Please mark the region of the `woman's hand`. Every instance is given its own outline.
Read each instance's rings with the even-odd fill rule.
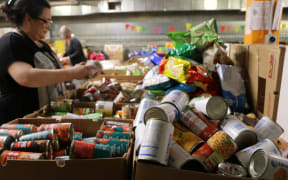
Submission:
[[[98,73],[99,68],[98,67],[94,65],[91,65],[87,66],[85,64],[84,66],[85,62],[81,62],[83,63],[78,64],[71,68],[71,73],[73,73],[74,80],[75,79],[87,79],[93,77],[95,77]],[[96,71],[97,73],[94,72]]]

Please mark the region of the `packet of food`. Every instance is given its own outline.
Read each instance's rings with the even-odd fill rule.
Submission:
[[[185,43],[189,43],[190,41],[189,33],[188,35],[187,32],[170,32],[167,34],[168,38],[172,40],[175,47],[181,45]]]
[[[182,84],[182,83],[178,85],[171,88],[165,91],[167,92],[164,93],[168,94],[172,91],[175,90],[181,90],[187,93],[192,93],[196,91],[197,89],[198,88],[194,86],[189,84]]]
[[[169,58],[171,56],[179,56],[193,59],[197,58],[198,52],[195,45],[191,44],[188,44],[186,43],[181,45],[174,47],[176,48],[171,49],[166,56],[166,58]]]

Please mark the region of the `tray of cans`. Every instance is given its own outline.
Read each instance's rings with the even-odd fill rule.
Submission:
[[[108,175],[111,179],[115,178],[126,179],[129,173],[129,162],[132,156],[133,141],[132,126],[132,121],[128,120],[100,119],[96,121],[89,119],[64,119],[60,120],[44,118],[40,119],[34,118],[26,119],[18,119],[2,125],[0,129],[0,161],[1,167],[0,169],[1,177],[18,177],[17,173],[14,175],[9,174],[12,170],[16,171],[26,169],[27,172],[34,171],[33,167],[35,167],[44,174],[48,171],[49,173],[46,178],[50,179],[58,174],[68,173],[64,169],[70,169],[71,173],[64,176],[74,179],[82,177],[82,172],[77,170],[86,167],[85,171],[89,170],[99,174],[114,169],[118,169],[115,174]],[[54,173],[52,169],[63,168],[63,171],[57,171]],[[30,176],[34,179],[37,179],[37,176]]]
[[[183,174],[183,178],[189,178],[188,173],[192,178],[196,171],[201,173],[204,179],[245,179],[249,177],[263,179],[287,179],[288,171],[288,159],[281,156],[281,151],[275,142],[284,131],[278,124],[267,117],[263,117],[253,126],[248,126],[245,121],[235,114],[229,114],[228,108],[226,102],[219,96],[193,98],[190,100],[187,94],[179,90],[174,90],[169,93],[160,101],[153,99],[145,98],[141,100],[133,127],[135,131],[134,166],[134,176],[136,180],[153,179],[158,179],[162,176],[150,172],[159,170],[164,173],[162,178],[167,179],[176,179],[181,177],[175,174]],[[176,172],[173,177],[172,171]],[[171,167],[176,169],[171,171]]]

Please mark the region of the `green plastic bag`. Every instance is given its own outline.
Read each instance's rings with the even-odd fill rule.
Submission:
[[[169,51],[169,52],[166,57],[167,59],[171,56],[181,56],[189,58],[194,59],[197,57],[198,53],[195,45],[192,44],[192,45],[186,43],[181,45],[180,45],[176,47]]]
[[[176,47],[183,44],[188,43],[190,43],[190,39],[189,34],[186,33],[188,32],[170,32],[167,34],[168,38],[172,40],[175,47]]]

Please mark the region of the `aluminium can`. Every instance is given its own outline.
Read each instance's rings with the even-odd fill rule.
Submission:
[[[256,133],[252,130],[245,124],[234,116],[228,116],[221,125],[221,127],[222,131],[229,135],[234,141],[237,144],[238,150],[248,147],[257,143],[257,137]]]
[[[179,112],[182,112],[187,104],[188,104],[189,100],[189,95],[183,91],[179,90],[174,90],[172,91],[165,96],[164,97],[161,102],[161,104],[165,103],[169,103],[173,105],[177,108]]]
[[[108,158],[112,157],[112,153],[111,149],[109,145],[96,144],[83,141],[72,140],[70,151],[70,156],[73,158],[89,159],[94,158]]]
[[[14,129],[23,130],[25,134],[34,133],[32,132],[37,132],[37,127],[35,125],[31,124],[4,124],[0,127],[3,129]]]
[[[19,138],[19,141],[26,141],[43,140],[51,140],[52,144],[57,144],[57,137],[54,130],[52,129],[50,129],[50,130],[38,132],[33,133],[24,135]]]
[[[140,124],[144,123],[144,115],[147,110],[152,107],[159,105],[159,102],[156,100],[148,98],[143,98],[140,103],[135,119],[133,123],[133,128],[135,128]]]
[[[253,130],[257,135],[258,136],[258,140],[261,141],[267,138],[271,140],[272,141],[276,141],[276,140],[284,131],[282,127],[278,124],[270,119],[269,117],[265,116],[259,120],[255,126]]]
[[[182,123],[194,133],[198,136],[204,140],[209,140],[207,139],[219,129],[213,124],[209,122],[209,120],[202,115],[202,117],[198,116],[199,112],[197,114],[194,109],[190,108],[187,109],[182,112],[182,114],[180,120]]]
[[[168,163],[169,155],[169,151],[174,129],[173,125],[169,122],[162,121],[157,119],[149,119],[149,120],[146,125],[145,133],[139,152],[138,156],[138,160],[155,162],[166,166]]]
[[[153,118],[164,121],[172,123],[178,119],[179,113],[179,112],[176,107],[168,103],[164,103],[166,104],[161,104],[150,108],[145,112],[144,117],[144,122],[146,125],[148,120]]]
[[[74,135],[74,131],[73,124],[71,123],[56,123],[54,124],[41,124],[39,128],[38,127],[38,131],[45,131],[47,130],[54,129],[54,130],[58,137],[59,141],[61,141],[63,143],[68,143],[72,141]]]
[[[288,178],[288,159],[281,157],[281,156],[265,152],[264,150],[258,150],[253,153],[249,165],[249,173],[252,178],[254,178],[266,180],[287,180]]]
[[[23,130],[11,129],[0,129],[0,136],[12,136],[15,140],[19,140],[19,136],[20,138],[24,133],[24,131]]]
[[[110,118],[113,114],[114,110],[114,102],[112,101],[97,101],[95,105],[96,111],[98,114],[99,112],[103,113],[104,116],[109,116]]]
[[[280,150],[278,148],[270,139],[266,139],[252,146],[246,148],[237,152],[235,155],[236,157],[242,165],[246,168],[248,168],[250,159],[254,152],[260,149],[262,149],[266,152],[273,153],[277,155],[281,156]]]
[[[9,150],[11,145],[11,143],[12,143],[16,140],[11,136],[0,136],[0,149],[4,149]]]
[[[50,140],[38,140],[34,141],[25,141],[15,142],[11,144],[11,146],[10,150],[15,151],[33,152],[39,153],[43,153],[47,159],[52,159],[53,151],[53,149],[52,144]]]
[[[236,164],[226,162],[218,164],[217,174],[220,174],[225,176],[238,177],[245,177],[247,176],[247,172],[245,168],[243,166]]]
[[[113,126],[109,125],[103,125],[101,129],[102,130],[108,130],[112,131],[123,132],[121,133],[125,132],[127,133],[132,131],[131,127],[129,126],[115,126],[111,125]]]
[[[168,165],[175,168],[180,169],[190,170],[191,169],[193,170],[195,164],[194,161],[195,159],[178,144],[174,141],[172,141],[170,149],[170,153],[169,158]]]
[[[36,160],[45,159],[44,155],[41,153],[24,152],[16,151],[11,151],[7,150],[3,152],[0,157],[0,162],[2,166],[6,166],[7,164],[7,160]]]
[[[138,155],[140,149],[145,133],[145,128],[146,128],[144,123],[142,123],[138,125],[135,130],[135,145],[136,155]]]
[[[96,137],[101,138],[109,139],[113,138],[120,139],[128,139],[126,140],[130,139],[131,134],[129,133],[123,133],[115,131],[98,130],[96,134]]]
[[[228,106],[224,99],[222,97],[218,96],[211,96],[213,97],[201,98],[195,102],[194,101],[195,109],[203,113],[213,120],[223,120],[227,114]]]

